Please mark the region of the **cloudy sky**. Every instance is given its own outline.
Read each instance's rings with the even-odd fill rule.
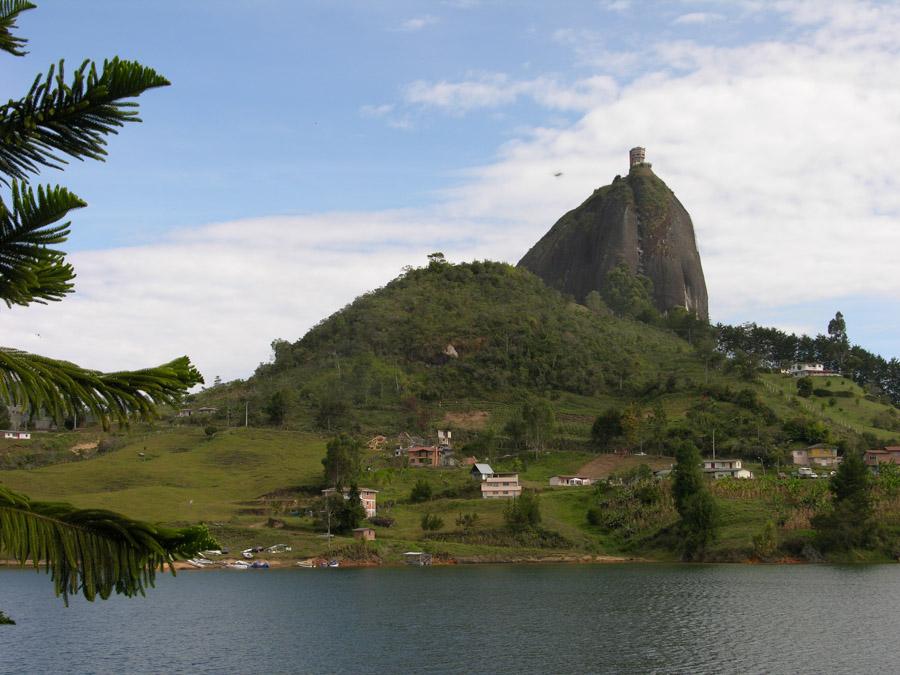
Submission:
[[[762,323],[802,332],[821,333],[836,310],[844,311],[852,340],[887,357],[900,356],[900,22],[898,4],[818,0],[617,0],[603,1],[443,0],[422,1],[210,0],[137,2],[42,0],[20,20],[20,32],[32,41],[25,59],[6,58],[0,80],[6,98],[22,95],[36,74],[61,57],[72,68],[85,58],[127,57],[154,67],[174,83],[140,98],[143,120],[112,140],[107,163],[76,163],[63,174],[49,171],[41,180],[64,183],[91,205],[74,215],[69,252],[78,273],[76,294],[53,306],[7,310],[0,317],[4,343],[106,370],[149,366],[187,352],[208,379],[246,377],[269,356],[273,338],[295,340],[322,318],[440,249],[453,261],[487,258],[516,262],[561,214],[627,169],[627,149],[638,144],[693,217],[706,275],[712,321]]]

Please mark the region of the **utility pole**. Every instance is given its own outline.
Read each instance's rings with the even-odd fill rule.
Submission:
[[[248,401],[245,401],[245,428],[249,427],[248,426]]]

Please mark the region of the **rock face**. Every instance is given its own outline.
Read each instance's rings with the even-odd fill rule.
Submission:
[[[582,301],[593,290],[601,291],[608,272],[620,262],[625,262],[633,272],[645,275],[652,280],[654,305],[662,312],[681,306],[708,320],[708,296],[691,218],[674,194],[653,172],[650,164],[643,161],[643,153],[632,152],[632,167],[627,177],[616,177],[612,184],[599,188],[579,207],[563,215],[544,237],[531,248],[518,264],[539,276],[549,285]]]

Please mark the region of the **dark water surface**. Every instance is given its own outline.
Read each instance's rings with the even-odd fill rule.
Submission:
[[[474,566],[396,569],[227,571],[183,572],[176,578],[163,578],[144,600],[116,598],[94,604],[75,599],[67,610],[54,596],[48,578],[30,571],[0,570],[0,607],[17,620],[18,626],[0,628],[0,673],[445,673],[589,673],[900,673],[900,566],[737,566],[599,565],[595,566]]]

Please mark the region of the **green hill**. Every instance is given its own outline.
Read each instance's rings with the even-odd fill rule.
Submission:
[[[260,366],[250,379],[210,386],[186,405],[215,407],[213,415],[182,419],[172,415],[160,425],[109,435],[86,431],[35,436],[32,443],[0,441],[0,482],[37,499],[71,501],[80,506],[109,508],[153,521],[212,523],[214,535],[231,548],[289,542],[298,557],[326,552],[317,518],[308,516],[324,484],[322,465],[327,439],[341,431],[366,440],[381,434],[386,439],[365,451],[358,483],[379,490],[379,511],[394,520],[392,527],[379,527],[377,550],[384,560],[396,560],[402,551],[417,547],[448,556],[499,559],[521,556],[609,554],[672,558],[671,528],[676,519],[667,486],[622,488],[612,493],[576,488],[548,489],[549,476],[584,471],[596,476],[669,465],[673,446],[688,438],[706,453],[738,456],[763,479],[747,484],[717,483],[713,491],[725,517],[714,558],[741,559],[752,554],[752,540],[770,520],[784,525],[778,532],[788,554],[799,553],[808,536],[811,511],[823,504],[826,482],[776,479],[792,449],[823,441],[852,446],[886,444],[898,413],[842,377],[822,379],[809,399],[798,397],[795,379],[762,370],[738,353],[726,356],[716,350],[713,329],[676,312],[652,325],[616,316],[595,299],[588,308],[549,288],[527,270],[490,261],[451,265],[436,257],[427,267],[409,270],[383,288],[366,294],[319,324],[296,342],[275,341],[273,361]],[[451,429],[457,453],[489,460],[496,471],[517,471],[525,487],[539,492],[546,538],[516,539],[503,530],[503,503],[481,500],[465,468],[411,469],[392,451],[403,431],[432,440],[436,429]],[[522,431],[528,417],[542,405],[552,411],[553,424],[540,444]],[[591,436],[595,418],[611,409],[622,423],[615,433]],[[432,486],[433,498],[421,504],[408,501],[413,486],[423,478]],[[422,531],[420,520],[427,513],[444,519],[444,527],[434,535]],[[900,528],[896,494],[881,508],[894,529]],[[478,527],[465,533],[453,525],[461,514],[478,514]],[[627,457],[604,453],[623,448],[635,453]],[[335,547],[351,547],[351,539],[337,538]]]

